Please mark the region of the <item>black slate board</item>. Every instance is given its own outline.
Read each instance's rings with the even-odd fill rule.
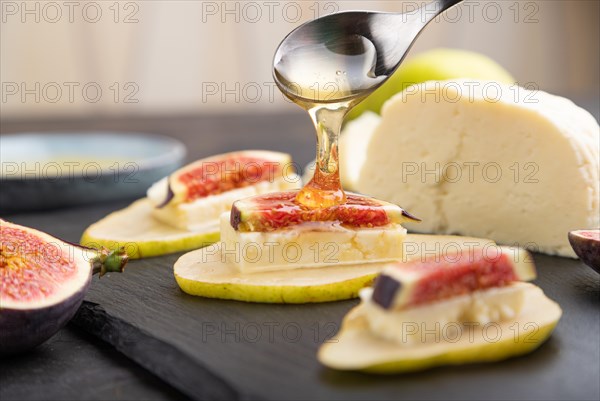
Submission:
[[[189,296],[180,291],[173,278],[172,265],[179,254],[131,262],[125,274],[95,278],[86,300],[101,304],[106,311],[173,345],[235,385],[239,391],[264,399],[478,399],[600,399],[600,276],[578,261],[536,254],[539,276],[536,283],[563,308],[563,317],[551,339],[533,354],[495,364],[440,368],[404,376],[380,377],[357,373],[336,372],[320,366],[315,357],[319,345],[338,328],[344,314],[358,302],[349,301],[312,305],[265,305],[205,299]],[[50,341],[26,355],[0,360],[0,399],[183,399],[183,395],[150,375],[102,342],[69,326]],[[292,151],[294,158],[302,165],[312,157],[314,144],[307,132],[311,129],[307,117],[299,115],[195,117],[171,119],[155,118],[112,120],[105,119],[62,122],[2,124],[2,132],[36,129],[119,129],[167,133],[182,139],[190,147],[190,159],[228,150],[255,147]],[[1,216],[15,222],[38,228],[71,241],[77,241],[86,226],[127,203],[111,203],[95,206],[23,215]],[[255,341],[257,327],[262,337]]]
[[[143,369],[122,356],[110,346],[98,341],[94,337],[66,327],[48,341],[27,353],[4,358],[0,360],[0,400],[146,400],[185,399],[184,395],[165,384]]]
[[[86,300],[101,304],[108,313],[123,319],[182,350],[201,362],[232,383],[242,392],[264,399],[529,399],[598,399],[600,395],[600,330],[600,276],[578,261],[543,255],[535,255],[539,272],[538,285],[563,308],[564,315],[551,339],[532,355],[494,364],[444,368],[403,376],[380,377],[357,373],[336,372],[320,366],[315,357],[319,345],[338,329],[342,316],[358,302],[348,301],[311,305],[267,305],[205,299],[187,295],[178,288],[172,274],[172,265],[180,254],[132,261],[124,275],[111,274],[100,279],[95,277]],[[57,232],[71,227],[69,239],[80,224],[120,205],[56,212],[52,219],[17,218],[13,220]],[[14,388],[2,398],[13,398],[20,393]],[[76,381],[81,372],[73,372],[70,380]],[[56,230],[55,221],[61,221],[61,230]]]

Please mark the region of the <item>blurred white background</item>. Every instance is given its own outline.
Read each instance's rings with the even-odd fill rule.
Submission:
[[[275,112],[296,108],[280,96],[271,79],[271,61],[276,46],[289,31],[304,21],[336,11],[355,9],[394,11],[409,10],[426,2],[422,1],[121,1],[9,1],[1,0],[0,79],[2,83],[1,115],[3,119],[94,116],[121,114],[181,114],[223,112]],[[510,71],[521,84],[534,82],[540,89],[578,99],[596,98],[599,94],[600,2],[596,0],[530,0],[466,1],[431,24],[421,36],[411,54],[435,47],[451,47],[469,49],[489,55]]]

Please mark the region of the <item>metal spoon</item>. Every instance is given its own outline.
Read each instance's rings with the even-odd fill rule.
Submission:
[[[404,13],[387,13],[364,11],[350,11],[333,14],[307,22],[288,34],[280,44],[275,54],[273,65],[273,75],[276,83],[285,95],[294,100],[311,100],[290,88],[290,78],[283,75],[283,64],[301,49],[303,56],[310,55],[310,51],[324,45],[335,53],[344,54],[356,54],[357,41],[347,39],[352,37],[367,38],[375,48],[372,68],[369,72],[370,79],[346,91],[340,91],[336,94],[329,94],[326,102],[330,103],[355,98],[363,98],[383,84],[398,67],[408,51],[424,27],[433,19],[444,11],[463,0],[434,0],[413,11]],[[314,70],[319,69],[313,59],[311,67]],[[308,63],[312,60],[300,61],[294,63]],[[323,99],[311,99],[317,101],[323,101]]]

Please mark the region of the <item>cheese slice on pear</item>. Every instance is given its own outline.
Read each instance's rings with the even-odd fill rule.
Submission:
[[[480,325],[492,325],[496,322],[514,318],[522,311],[525,301],[525,295],[528,285],[521,282],[516,282],[509,285],[481,290],[430,303],[403,309],[385,309],[372,300],[372,288],[366,288],[361,291],[360,295],[363,300],[365,315],[371,332],[385,340],[394,341],[401,346],[410,346],[429,341],[439,341],[443,338],[452,341],[459,331],[469,327],[462,327],[464,323],[475,326]]]
[[[356,264],[358,260],[362,264],[388,262],[402,259],[402,244],[407,232],[400,224],[390,224],[382,227],[364,228],[347,228],[330,224],[324,229],[315,230],[311,227],[293,226],[275,231],[261,232],[245,232],[237,231],[231,226],[229,213],[223,213],[221,220],[221,250],[241,273],[249,273],[325,267],[330,266]]]
[[[256,195],[299,188],[301,178],[294,173],[290,173],[284,178],[279,178],[269,181],[261,181],[252,185],[201,198],[188,203],[183,202],[158,208],[154,207],[152,211],[152,217],[168,225],[185,230],[194,231],[202,231],[210,227],[219,226],[219,215],[230,210],[232,205],[236,200]],[[155,204],[158,202],[154,199],[161,199],[164,197],[155,195],[157,192],[164,193],[159,188],[168,186],[167,177],[153,185],[148,192],[149,199]]]
[[[242,273],[222,250],[222,243],[217,243],[185,254],[178,259],[174,266],[175,279],[182,290],[188,294],[205,297],[264,303],[310,303],[334,301],[355,298],[361,289],[372,284],[373,280],[387,264],[383,263],[364,263],[328,266],[308,269],[294,269],[248,273]],[[493,244],[492,240],[469,237],[422,235],[418,234],[407,234],[402,245],[405,257],[409,260],[422,257],[423,253],[457,247],[486,246]]]
[[[400,223],[417,219],[396,205],[351,193],[346,193],[347,203],[319,209],[302,208],[295,201],[298,191],[289,191],[250,197],[236,201],[231,208],[231,213],[222,213],[221,218],[221,229],[222,251],[242,273],[283,270],[363,263],[376,263],[402,259],[402,245],[406,232]]]

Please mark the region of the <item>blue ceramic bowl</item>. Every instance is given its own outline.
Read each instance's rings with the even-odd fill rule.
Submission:
[[[0,213],[10,213],[88,204],[112,200],[128,199],[143,196],[150,185],[180,167],[185,159],[186,150],[182,143],[172,138],[152,134],[109,132],[84,132],[80,133],[30,133],[2,135],[0,139]]]

